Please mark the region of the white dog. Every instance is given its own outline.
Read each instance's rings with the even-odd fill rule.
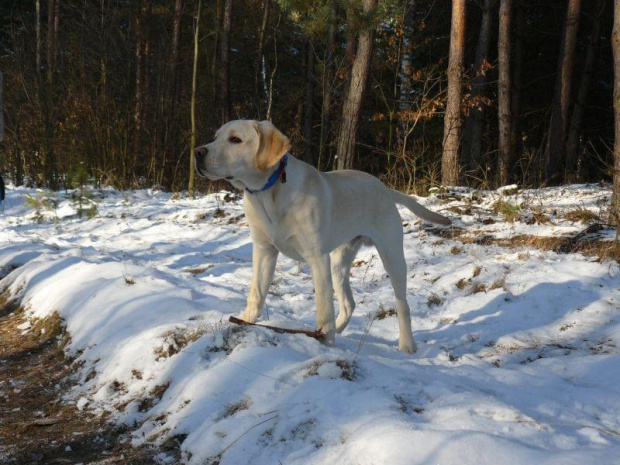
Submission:
[[[318,329],[325,334],[327,343],[334,343],[334,333],[343,331],[350,319],[355,306],[349,281],[350,267],[361,244],[372,243],[378,251],[395,291],[399,330],[399,350],[414,354],[416,347],[411,330],[410,311],[406,297],[406,263],[404,258],[402,222],[395,204],[403,205],[425,220],[444,225],[450,225],[449,219],[426,209],[406,195],[386,188],[377,178],[363,172],[346,170],[324,173],[288,154],[289,140],[269,122],[239,120],[227,123],[218,130],[212,142],[195,149],[197,173],[212,180],[224,178],[237,188],[245,190],[244,207],[253,242],[253,277],[246,308],[240,318],[253,323],[260,317],[274,273],[278,252],[309,264],[314,281],[317,311],[316,318]],[[339,303],[339,316],[335,320],[333,295],[334,289]]]

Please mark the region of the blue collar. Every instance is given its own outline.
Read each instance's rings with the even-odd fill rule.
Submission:
[[[278,167],[272,174],[269,178],[266,183],[262,188],[257,190],[252,190],[246,187],[246,191],[250,194],[253,194],[265,191],[272,187],[280,179],[282,183],[286,183],[286,173],[285,169],[287,165],[288,159],[288,154],[285,154],[281,159]]]

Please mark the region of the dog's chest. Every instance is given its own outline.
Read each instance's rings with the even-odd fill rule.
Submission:
[[[259,233],[255,236],[255,240],[260,238],[265,239],[282,253],[296,260],[303,260],[296,242],[291,236],[293,229],[290,224],[295,222],[294,216],[289,212],[284,212],[278,211],[272,204],[262,205],[258,208],[246,204],[246,214],[250,227],[255,231]]]

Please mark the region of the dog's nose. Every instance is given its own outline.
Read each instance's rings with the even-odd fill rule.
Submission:
[[[194,149],[195,157],[205,156],[208,152],[208,150],[205,146],[201,146]]]

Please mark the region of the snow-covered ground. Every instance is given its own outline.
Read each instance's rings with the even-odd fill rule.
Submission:
[[[303,335],[278,334],[264,328],[231,326],[226,319],[243,311],[251,273],[251,243],[240,200],[229,194],[215,194],[191,200],[153,191],[100,191],[94,219],[77,219],[73,203],[58,193],[58,207],[37,211],[24,205],[25,194],[39,195],[28,189],[9,189],[6,208],[0,216],[0,283],[22,302],[29,318],[45,318],[58,311],[72,339],[67,349],[75,358],[80,384],[65,400],[95,412],[110,412],[113,420],[137,427],[132,441],[160,444],[173,438],[182,443],[183,462],[202,464],[331,464],[504,463],[620,463],[620,269],[617,263],[572,254],[461,243],[426,232],[409,211],[402,210],[414,334],[420,351],[411,357],[397,351],[397,320],[390,310],[394,303],[389,281],[373,248],[362,250],[351,275],[358,306],[349,327],[331,348]],[[549,216],[551,222],[540,224],[482,222],[499,194],[464,191],[446,204],[436,196],[424,200],[435,210],[466,204],[475,206],[455,224],[472,232],[492,232],[501,238],[519,234],[550,235],[580,231],[583,225],[561,219],[564,212],[579,207],[600,213],[611,195],[606,187],[583,185],[523,192],[513,199]],[[314,327],[314,291],[307,266],[281,256],[264,317],[279,324]],[[175,461],[163,452],[157,458],[161,464]]]

